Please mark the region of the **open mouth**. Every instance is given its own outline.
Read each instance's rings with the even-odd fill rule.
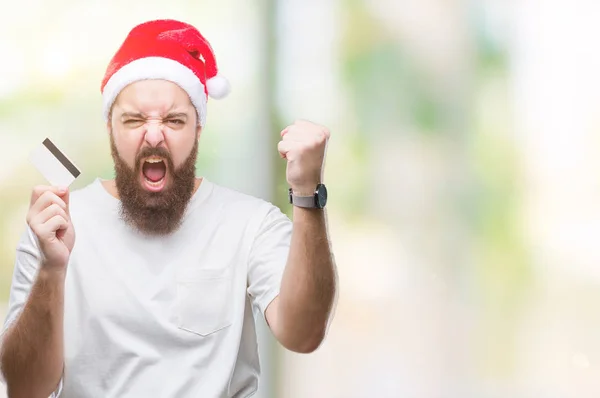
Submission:
[[[167,169],[166,163],[163,158],[157,157],[150,157],[145,159],[142,165],[142,172],[143,178],[145,185],[148,190],[156,192],[162,190],[165,184]]]

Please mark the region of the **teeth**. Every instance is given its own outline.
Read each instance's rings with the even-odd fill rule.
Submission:
[[[158,163],[164,161],[160,158],[151,158],[144,160],[149,163]]]

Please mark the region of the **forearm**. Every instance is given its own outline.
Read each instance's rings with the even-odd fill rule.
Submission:
[[[308,352],[316,349],[323,339],[326,331],[336,295],[336,272],[327,232],[327,226],[325,210],[295,208],[293,215],[293,230],[290,251],[287,265],[284,272],[279,298],[278,317],[280,321],[281,328],[280,332],[282,340],[287,342],[289,347],[298,351]]]
[[[63,346],[64,282],[64,272],[46,271],[42,266],[21,314],[17,320],[9,329],[4,338],[0,360],[3,373],[7,382],[9,397],[48,398],[57,387],[62,374],[64,361]]]

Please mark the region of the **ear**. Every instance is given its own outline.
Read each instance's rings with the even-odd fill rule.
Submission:
[[[106,125],[107,133],[110,135],[112,135],[112,114],[113,116],[112,108],[109,113],[106,121]]]
[[[106,123],[107,134],[110,136],[113,133],[111,120],[109,119]]]
[[[196,140],[198,141],[200,138],[201,132],[202,130],[202,126],[198,124],[196,127]]]

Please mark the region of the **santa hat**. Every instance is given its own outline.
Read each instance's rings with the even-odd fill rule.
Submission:
[[[103,114],[106,122],[116,97],[128,84],[145,79],[164,79],[175,83],[186,91],[197,111],[199,124],[204,127],[206,120],[206,105],[208,96],[217,99],[223,98],[229,93],[230,87],[227,79],[219,75],[213,51],[208,41],[191,25],[175,20],[155,20],[140,24],[132,29],[108,65],[101,87],[103,99]]]

